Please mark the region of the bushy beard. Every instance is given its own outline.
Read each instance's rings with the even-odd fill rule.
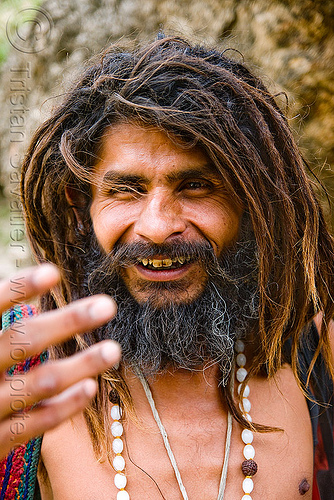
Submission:
[[[104,293],[111,295],[117,301],[118,311],[114,319],[96,331],[98,340],[111,338],[120,343],[122,350],[122,363],[132,368],[140,368],[146,376],[154,376],[165,371],[181,368],[191,370],[200,369],[214,363],[219,363],[221,374],[221,383],[225,385],[230,372],[234,355],[234,343],[236,339],[244,337],[254,323],[258,315],[257,264],[254,238],[249,238],[248,230],[244,233],[232,250],[227,250],[221,258],[217,259],[209,243],[186,243],[176,240],[172,244],[154,245],[139,243],[117,245],[110,255],[103,255],[93,234],[89,240],[85,253],[85,295]],[[154,306],[154,296],[166,290],[178,294],[179,280],[167,282],[149,282],[147,286],[150,295],[146,303],[140,304],[130,294],[121,277],[120,269],[136,264],[140,258],[148,258],[158,254],[167,255],[171,258],[190,254],[191,259],[203,263],[208,279],[205,289],[195,301],[185,304],[175,304],[172,300],[158,308]]]

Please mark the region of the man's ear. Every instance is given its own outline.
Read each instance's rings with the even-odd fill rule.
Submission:
[[[86,194],[80,190],[71,186],[66,186],[65,193],[66,199],[70,207],[73,211],[77,223],[77,227],[80,233],[85,232],[85,228],[87,231],[87,208],[88,202]]]

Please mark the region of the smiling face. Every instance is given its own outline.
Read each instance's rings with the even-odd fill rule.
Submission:
[[[95,165],[95,182],[92,188],[92,200],[90,212],[94,230],[100,246],[107,253],[113,250],[115,244],[142,243],[148,245],[158,245],[178,243],[209,243],[217,256],[237,239],[241,209],[233,204],[224,187],[224,183],[203,152],[197,148],[186,150],[175,145],[162,131],[142,127],[132,124],[121,124],[104,134],[99,162]],[[148,258],[138,255],[138,263],[121,269],[121,275],[132,296],[140,303],[147,302],[156,283],[157,291],[154,301],[157,306],[162,306],[166,300],[178,303],[190,303],[200,295],[207,281],[207,275],[201,262],[190,260],[187,254],[177,257],[158,252]],[[177,288],[177,293],[170,288],[163,289],[162,283],[173,283]]]

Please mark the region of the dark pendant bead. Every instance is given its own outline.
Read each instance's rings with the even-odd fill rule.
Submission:
[[[254,476],[256,473],[258,469],[257,463],[254,460],[250,459],[248,460],[243,461],[242,466],[241,464],[243,474],[246,476]]]
[[[109,392],[108,396],[109,400],[112,404],[120,404],[120,398],[116,390],[112,388]]]

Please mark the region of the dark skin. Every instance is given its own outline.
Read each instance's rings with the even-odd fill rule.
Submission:
[[[217,387],[217,366],[193,374],[180,370],[150,382],[156,405],[169,437],[189,498],[215,500],[217,496],[225,445],[227,413]],[[254,377],[250,383],[253,420],[266,424],[279,426],[285,431],[255,435],[254,444],[259,471],[254,478],[255,487],[251,498],[260,500],[264,498],[292,500],[300,498],[299,486],[303,479],[312,485],[313,454],[311,426],[305,399],[297,386],[289,366],[284,366],[277,374],[274,381]],[[42,448],[42,458],[48,474],[48,480],[41,480],[43,499],[67,500],[116,498],[117,490],[113,483],[115,473],[106,458],[100,462],[96,461],[83,415],[79,415],[45,435]],[[131,459],[157,482],[167,500],[180,500],[180,493],[160,435],[140,384],[135,376],[129,372],[126,379],[132,394],[140,425],[126,419],[125,434]],[[229,500],[242,497],[241,485],[243,478],[241,470],[243,444],[240,437],[242,428],[234,423],[225,497]],[[162,498],[152,479],[132,464],[127,453],[123,453],[126,463],[128,482],[127,490],[131,499],[139,500],[143,498],[151,500]],[[280,483],[278,487],[274,477],[280,477]],[[311,490],[303,496],[311,499]]]
[[[210,168],[200,170],[197,166],[208,165],[208,161],[199,150],[184,151],[174,146],[162,132],[121,125],[105,136],[100,162],[96,165],[91,216],[95,232],[101,247],[108,253],[116,242],[150,241],[156,243],[171,241],[176,237],[191,241],[209,240],[217,255],[237,237],[239,220],[242,211],[225,192],[220,180]],[[226,436],[227,412],[218,387],[219,368],[214,364],[191,372],[179,369],[149,380],[158,410],[167,432],[190,500],[217,499]],[[298,387],[290,366],[284,365],[271,380],[255,376],[250,382],[251,414],[255,422],[281,428],[282,432],[256,434],[254,444],[259,471],[254,479],[253,499],[296,500],[301,496],[299,487],[304,478],[311,486],[313,470],[313,449],[310,419],[305,398]],[[83,414],[44,435],[42,457],[46,473],[40,480],[43,500],[116,499],[117,490],[113,483],[115,473],[106,457],[96,461]],[[123,454],[126,462],[127,490],[132,500],[156,500],[163,497],[169,500],[179,500],[181,496],[161,438],[139,380],[130,370],[126,370],[125,377],[133,398],[139,425],[129,419],[124,420],[127,451]],[[183,280],[184,288],[174,300],[178,301],[193,300],[199,294],[206,279],[200,264],[195,262],[177,272],[164,268],[150,269],[137,265],[123,270],[123,277],[128,289],[140,303],[148,299],[140,284],[146,281]],[[242,454],[241,427],[234,422],[225,499],[232,500],[242,497]],[[158,306],[170,298],[167,291],[155,299]],[[157,255],[158,266],[167,256]],[[303,497],[311,499],[311,488]],[[252,358],[251,346],[246,357]]]
[[[198,150],[181,151],[159,132],[123,126],[105,138],[101,161],[97,166],[91,213],[94,229],[102,249],[109,251],[118,240],[129,242],[138,240],[155,242],[172,241],[176,236],[189,240],[206,240],[210,242],[217,255],[237,238],[239,221],[242,210],[229,198],[211,170],[200,174],[198,167],[209,163]],[[43,394],[38,390],[34,396],[36,401],[53,396],[74,383],[71,392],[44,402],[35,418],[32,413],[25,439],[45,431],[41,455],[45,472],[39,476],[43,500],[100,500],[116,498],[117,490],[113,483],[115,473],[106,457],[96,460],[82,410],[89,400],[83,389],[86,380],[118,360],[119,352],[115,350],[107,363],[101,361],[100,345],[96,345],[77,362],[75,357],[43,367],[44,373],[56,373],[53,384]],[[191,372],[180,369],[149,380],[159,413],[164,424],[190,500],[216,500],[224,452],[227,422],[227,412],[218,387],[219,372],[217,364]],[[300,486],[305,479],[311,486],[313,470],[313,451],[310,418],[305,399],[297,385],[290,366],[284,365],[271,380],[255,376],[250,382],[251,414],[255,422],[281,428],[283,432],[256,434],[254,444],[259,471],[254,479],[253,499],[295,500],[301,497]],[[138,379],[129,369],[124,375],[132,396],[140,425],[127,418],[125,422],[125,435],[129,453],[124,453],[129,493],[132,500],[155,500],[162,497],[151,477],[156,481],[166,500],[180,500],[180,493],[160,436]],[[97,321],[88,317],[89,308],[74,304],[60,311],[41,315],[39,321],[31,320],[31,338],[42,339],[33,343],[35,353],[52,343],[59,342],[73,334],[98,325]],[[137,266],[126,270],[123,277],[132,295],[139,301],[148,300],[140,286],[143,280],[154,281],[170,279],[183,280],[184,289],[175,300],[193,300],[200,292],[207,278],[198,262],[176,271],[165,269],[150,270]],[[242,498],[242,454],[241,427],[234,423],[225,500]],[[56,282],[57,276],[49,268],[47,281],[28,290],[27,297],[41,293]],[[10,305],[9,285],[0,297],[9,297],[2,309]],[[115,171],[123,184],[122,189],[115,190]],[[9,416],[3,419],[3,429],[8,433]],[[172,297],[162,296],[157,298],[158,304]],[[112,316],[116,310],[112,304],[107,315]],[[66,377],[62,375],[64,363],[68,363]],[[156,255],[156,260],[167,260],[168,256]],[[249,345],[246,358],[251,359],[252,353]],[[311,488],[303,497],[311,499]],[[76,204],[68,191],[69,203]],[[147,472],[142,472],[132,461]],[[101,300],[95,297],[86,300]]]
[[[27,387],[32,395],[29,403],[45,399],[42,407],[30,413],[25,432],[17,444],[44,431],[43,457],[50,479],[42,480],[43,499],[60,498],[82,499],[85,490],[85,498],[114,498],[117,491],[113,485],[113,472],[107,461],[96,463],[86,425],[81,412],[95,391],[95,383],[89,385],[93,390],[87,394],[84,385],[109,364],[101,358],[101,344],[76,357],[46,365],[27,376]],[[226,411],[217,391],[217,370],[215,366],[210,370],[189,374],[181,371],[150,382],[159,411],[167,429],[187,489],[192,498],[196,498],[204,481],[209,498],[216,498],[217,483],[220,472],[226,428]],[[312,450],[308,451],[310,440],[309,418],[304,399],[296,385],[290,367],[284,366],[273,381],[258,378],[251,381],[252,414],[255,421],[284,428],[284,433],[259,434],[256,439],[256,460],[261,465],[255,482],[258,498],[274,498],[278,490],[271,480],[273,455],[276,469],[281,479],[279,498],[300,498],[299,487],[304,478],[311,484],[312,472]],[[127,373],[127,379],[139,418],[144,422],[144,428],[139,428],[131,421],[126,422],[126,434],[132,459],[154,477],[169,500],[179,495],[162,443],[141,388],[133,374]],[[38,352],[50,344],[64,340],[72,334],[97,325],[97,321],[89,317],[88,299],[56,312],[57,318],[49,313],[39,316],[39,322],[32,319],[27,333],[33,341],[29,355]],[[239,427],[234,425],[226,498],[235,498],[240,495],[242,450]],[[151,479],[133,466],[125,455],[128,469],[134,488],[127,488],[132,498],[148,498],[157,499],[159,495]],[[27,271],[25,280],[27,299],[41,293],[58,280],[58,274],[54,267],[44,266],[47,272],[38,284],[32,280],[37,271]],[[12,445],[6,437],[9,433],[10,413],[2,410],[9,406],[5,394],[9,383],[1,383],[1,451],[3,457]],[[10,282],[0,284],[1,307],[4,311],[15,298],[10,291]],[[44,380],[47,373],[55,381],[41,391],[36,380]],[[5,358],[5,343],[9,334],[0,336],[2,363]],[[202,481],[194,481],[194,466],[200,468]],[[119,351],[112,345],[114,360],[118,359]],[[286,495],[282,496],[284,483],[288,489]],[[110,315],[116,311],[111,303]],[[57,425],[56,430],[44,432]],[[302,456],[303,463],[296,467]],[[308,492],[303,498],[311,498]],[[100,301],[97,296],[92,302]],[[103,310],[107,305],[103,300]],[[92,484],[90,477],[96,478]],[[169,401],[165,402],[167,392]],[[102,344],[114,344],[108,341]]]
[[[177,239],[192,242],[209,242],[217,256],[237,239],[242,208],[235,203],[228,194],[220,176],[212,167],[207,157],[197,148],[185,150],[174,145],[165,134],[157,130],[146,129],[135,125],[122,124],[115,127],[105,136],[99,161],[95,167],[90,214],[96,236],[103,250],[108,253],[116,243],[128,243],[137,242],[161,244],[165,242],[172,243]],[[157,294],[154,298],[155,303],[159,308],[167,300],[178,302],[190,302],[199,296],[208,278],[200,262],[193,262],[176,270],[161,267],[151,270],[141,264],[125,268],[122,272],[123,279],[130,292],[138,302],[145,302],[148,298],[148,293],[139,291],[142,285],[159,281],[175,281],[182,282],[183,289],[177,294]],[[156,255],[154,259],[158,262],[170,256]]]

